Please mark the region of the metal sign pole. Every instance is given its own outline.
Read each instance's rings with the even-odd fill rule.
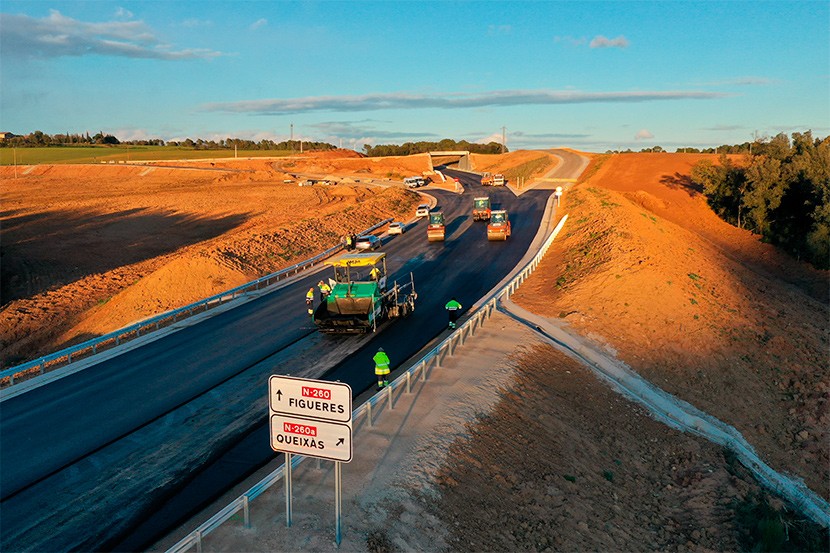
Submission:
[[[335,507],[336,529],[336,533],[335,540],[338,547],[341,545],[341,514],[342,492],[342,474],[341,470],[342,463],[336,460],[335,465]]]
[[[284,471],[285,481],[285,491],[286,513],[286,526],[291,528],[292,520],[292,467],[291,463],[292,457],[292,453],[285,453],[285,467]]]

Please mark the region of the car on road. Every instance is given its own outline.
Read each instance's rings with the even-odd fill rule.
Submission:
[[[364,235],[356,238],[355,244],[355,248],[358,250],[375,250],[381,247],[382,243],[378,237],[374,235]]]
[[[430,207],[428,204],[421,204],[417,206],[416,211],[416,216],[421,217],[425,217],[429,215]]]
[[[406,229],[405,224],[401,222],[395,221],[396,222],[391,222],[388,228],[387,233],[390,235],[400,235],[404,233]]]
[[[413,176],[415,177],[408,177],[404,179],[404,184],[409,188],[416,188],[421,187],[426,185],[425,179],[422,177]]]

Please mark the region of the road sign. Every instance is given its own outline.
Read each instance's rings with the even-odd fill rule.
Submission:
[[[350,462],[352,458],[352,429],[350,424],[336,423],[275,414],[271,414],[270,425],[271,446],[274,450],[306,456],[344,462]]]
[[[352,416],[352,390],[348,384],[343,383],[274,375],[269,378],[269,408],[271,413],[336,422],[350,423]]]
[[[350,463],[352,456],[352,391],[349,385],[343,383],[274,375],[269,378],[269,409],[271,448],[277,451]]]

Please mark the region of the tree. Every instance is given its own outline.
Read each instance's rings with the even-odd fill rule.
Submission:
[[[764,156],[756,156],[745,172],[746,189],[742,192],[740,201],[742,206],[747,208],[747,216],[755,225],[754,231],[768,238],[769,234],[769,218],[779,207],[787,188],[787,183],[782,179],[781,162],[776,158]]]

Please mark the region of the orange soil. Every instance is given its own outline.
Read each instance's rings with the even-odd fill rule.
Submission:
[[[746,231],[732,227],[716,217],[688,179],[690,167],[705,155],[685,154],[628,154],[606,157],[596,173],[564,196],[563,207],[570,216],[563,233],[537,272],[515,295],[518,302],[538,313],[567,321],[579,333],[593,338],[655,384],[738,428],[774,467],[801,476],[814,491],[828,497],[830,425],[830,364],[828,360],[828,273],[790,259]]]
[[[117,165],[78,165],[38,166],[18,171],[17,180],[10,168],[0,169],[3,182],[3,305],[0,314],[0,364],[8,366],[121,327],[150,316],[220,292],[279,269],[330,247],[348,232],[359,231],[384,218],[410,216],[420,196],[402,189],[358,186],[302,187],[282,182],[289,176],[274,168],[275,160],[231,160],[175,162],[177,168]],[[382,160],[373,165],[381,173],[411,164]]]
[[[538,314],[565,320],[572,328],[612,352],[653,383],[738,428],[771,466],[802,478],[815,491],[828,498],[830,366],[828,359],[828,275],[787,258],[745,231],[735,229],[717,219],[687,178],[692,163],[708,156],[688,154],[596,155],[586,173],[591,178],[566,192],[559,213],[569,213],[569,222],[537,271],[512,298]],[[346,231],[361,229],[386,216],[409,215],[419,196],[402,189],[354,186],[304,187],[282,183],[288,172],[315,172],[374,176],[417,174],[428,167],[424,158],[332,158],[332,153],[275,160],[227,160],[186,164],[212,170],[111,166],[36,167],[15,181],[9,168],[2,168],[3,303],[0,319],[4,363],[29,358],[62,345],[219,291],[322,250]],[[437,513],[451,530],[450,541],[461,548],[480,543],[525,549],[735,549],[734,503],[754,487],[718,449],[655,423],[559,353],[536,348],[517,352],[518,382],[493,413],[470,423],[471,440],[458,444],[441,477]],[[519,451],[509,439],[523,440],[528,433],[544,435],[535,454],[515,459],[493,457],[499,452]],[[515,152],[492,166],[475,157],[477,170],[506,171],[538,154]],[[522,509],[503,509],[505,502]]]

